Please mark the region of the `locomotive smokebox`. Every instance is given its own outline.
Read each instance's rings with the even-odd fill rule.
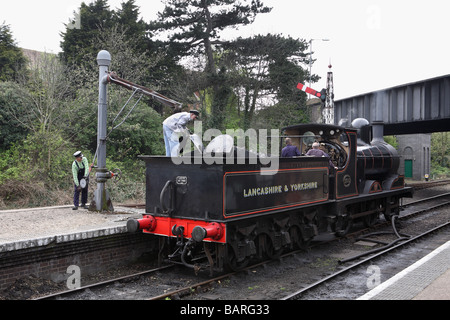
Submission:
[[[357,147],[358,167],[360,168],[364,168],[364,174],[366,179],[383,180],[387,177],[397,172],[400,162],[397,150],[391,145],[384,141],[384,123],[380,121],[372,123],[372,139],[370,144]]]

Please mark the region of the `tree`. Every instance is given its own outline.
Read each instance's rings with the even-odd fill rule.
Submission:
[[[243,25],[247,25],[253,22],[257,14],[270,12],[271,8],[265,7],[260,0],[246,0],[237,2],[233,0],[192,0],[188,1],[166,0],[163,12],[158,14],[158,20],[150,23],[150,30],[169,32],[169,40],[166,44],[168,51],[181,57],[185,57],[189,55],[206,57],[205,70],[208,76],[208,82],[212,90],[212,107],[209,126],[219,129],[223,129],[224,110],[226,106],[227,96],[230,92],[227,83],[226,69],[217,67],[214,57],[214,46],[221,46],[227,42],[220,40],[220,32],[228,28],[236,28]]]
[[[33,155],[29,155],[36,166],[44,171],[49,172],[52,166],[53,154],[66,143],[62,136],[62,132],[67,121],[70,111],[66,107],[69,90],[69,82],[67,79],[67,69],[59,60],[56,56],[52,54],[42,53],[36,61],[30,66],[28,76],[19,77],[18,84],[15,88],[20,99],[10,100],[4,105],[5,112],[30,133],[27,139],[31,147],[27,150],[33,150]]]
[[[69,120],[70,128],[66,131],[71,139],[81,148],[86,148],[95,152],[97,146],[96,141],[96,122],[97,112],[98,90],[98,66],[96,60],[98,52],[104,49],[109,51],[112,57],[110,70],[115,72],[121,77],[136,83],[159,91],[160,83],[155,81],[153,72],[163,57],[159,52],[149,52],[149,39],[146,31],[147,25],[139,16],[139,9],[135,4],[135,0],[129,0],[121,4],[121,8],[114,11],[109,9],[106,1],[98,0],[88,5],[82,3],[80,13],[81,29],[67,28],[62,45],[64,49],[64,58],[70,66],[70,77],[73,98],[69,103],[68,109],[73,110]],[[124,137],[126,133],[132,135],[126,139],[123,148],[118,146],[110,155],[125,154],[119,148],[128,150],[126,146],[138,147],[136,150],[127,151],[127,155],[133,155],[141,153],[159,153],[158,148],[148,147],[155,139],[146,144],[135,141],[141,139],[138,135],[138,130],[143,130],[150,136],[149,132],[153,125],[137,130],[135,135],[127,128],[129,120],[135,120],[139,123],[139,117],[134,118],[134,114],[139,114],[141,109],[159,109],[160,105],[144,97],[129,119],[109,137],[114,140],[116,136]],[[111,84],[109,90],[110,96],[108,110],[109,121],[116,115],[130,96],[132,92]],[[153,116],[156,121],[160,118]],[[122,130],[127,132],[122,134]]]
[[[113,158],[122,159],[126,156],[134,159],[139,154],[161,154],[163,150],[154,145],[162,142],[162,121],[153,109],[158,109],[159,104],[151,99],[144,96],[137,106],[132,111],[129,118],[124,119],[141,94],[136,94],[113,125],[112,123],[133,92],[125,89],[115,84],[108,84],[108,132],[123,120],[126,121],[109,135],[108,153]],[[67,109],[72,110],[70,119],[68,119],[70,126],[66,131],[74,142],[82,148],[88,149],[95,153],[97,142],[95,138],[97,133],[98,71],[96,59],[97,53],[86,53],[83,58],[86,62],[80,65],[73,66],[71,73],[72,87],[76,87],[75,97],[68,103]],[[151,84],[146,83],[147,71],[153,67],[162,58],[157,54],[139,53],[137,38],[127,36],[127,28],[119,25],[96,35],[91,41],[104,48],[108,48],[112,58],[110,70],[116,72],[119,76],[135,83],[154,88]]]
[[[449,144],[450,138],[450,132],[440,132],[438,133],[433,133],[431,137],[431,161],[434,167],[449,168],[450,166],[449,156],[450,152],[450,148]]]
[[[0,151],[8,150],[15,142],[22,141],[28,135],[28,129],[20,123],[22,122],[26,112],[31,106],[30,102],[22,95],[20,86],[14,82],[0,82]],[[15,115],[20,114],[20,120],[16,119]]]
[[[147,34],[147,25],[139,16],[139,9],[135,4],[135,0],[130,0],[121,3],[121,7],[115,11],[110,9],[106,0],[98,0],[87,5],[83,2],[80,8],[80,28],[74,28],[66,24],[66,31],[61,34],[63,38],[61,45],[63,52],[63,58],[66,63],[79,65],[84,63],[84,57],[86,54],[95,55],[101,50],[108,49],[100,46],[104,44],[92,41],[105,33],[109,33],[112,29],[123,31],[128,39],[132,39],[136,45],[132,48],[140,54],[144,53],[148,50],[149,44],[149,38]]]
[[[228,60],[229,68],[234,68],[232,79],[240,99],[243,112],[243,126],[245,130],[249,128],[256,110],[261,109],[268,104],[273,105],[277,104],[294,106],[297,111],[305,107],[305,97],[296,88],[296,84],[305,78],[306,72],[300,65],[305,63],[306,56],[304,52],[307,47],[306,40],[287,38],[277,35],[268,34],[255,36],[251,38],[240,38],[224,46],[225,50],[224,60]],[[292,120],[296,120],[299,118],[294,116]]]
[[[83,57],[87,53],[97,54],[103,48],[93,47],[92,44],[92,39],[98,34],[99,30],[105,30],[110,28],[114,25],[113,16],[113,12],[110,10],[106,0],[96,0],[96,1],[87,5],[83,2],[80,8],[80,28],[73,28],[66,25],[66,32],[61,34],[63,40],[61,43],[61,47],[63,51],[62,57],[65,63],[69,65],[79,65],[84,63]]]
[[[89,5],[82,3],[79,18],[82,25],[77,29],[67,24],[61,45],[63,50],[62,57],[64,62],[75,70],[85,72],[82,74],[78,73],[76,79],[73,79],[73,87],[75,91],[83,87],[87,78],[92,79],[97,78],[98,67],[96,63],[96,56],[100,50],[107,50],[111,53],[113,58],[111,68],[118,72],[120,76],[129,80],[157,90],[162,90],[161,94],[166,94],[166,89],[171,81],[170,74],[180,74],[180,67],[175,65],[167,54],[160,53],[160,46],[154,42],[150,40],[150,35],[147,31],[147,25],[139,16],[139,9],[135,4],[135,0],[122,1],[121,7],[115,11],[110,9],[105,0],[97,0]],[[128,60],[130,53],[134,56],[134,60]],[[154,107],[159,109],[158,104]]]
[[[9,105],[9,110],[24,127],[33,132],[51,132],[54,128],[63,124],[69,111],[65,107],[65,101],[67,100],[70,89],[70,85],[67,79],[67,68],[59,61],[58,57],[52,54],[42,53],[35,62],[29,69],[29,76],[25,77],[20,77],[18,80],[19,85],[18,90],[29,106],[26,110],[13,108],[15,107]]]
[[[25,72],[26,63],[26,59],[23,54],[21,49],[17,47],[12,35],[10,28],[10,26],[3,23],[0,27],[0,81],[15,80],[18,74]]]
[[[136,44],[135,50],[138,50],[139,54],[145,52],[148,48],[147,25],[143,20],[139,18],[139,8],[135,4],[135,0],[129,0],[121,3],[121,8],[114,12],[113,13],[113,20],[115,24],[114,28],[115,27],[122,27],[123,30],[126,30],[126,34],[128,38],[132,38]]]

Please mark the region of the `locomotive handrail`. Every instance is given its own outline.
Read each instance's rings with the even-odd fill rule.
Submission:
[[[173,210],[173,208],[167,208],[164,202],[164,196],[167,190],[173,189],[173,182],[169,180],[168,180],[161,191],[160,196],[160,203],[163,213],[168,213],[170,214]],[[171,204],[173,205],[173,194],[169,194]]]

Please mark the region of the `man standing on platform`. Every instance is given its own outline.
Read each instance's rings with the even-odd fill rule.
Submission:
[[[72,165],[72,170],[74,185],[74,193],[73,202],[74,206],[71,210],[77,210],[79,206],[79,197],[81,191],[81,207],[87,209],[88,207],[86,206],[88,194],[88,186],[89,168],[89,164],[87,158],[83,156],[80,150],[74,153],[75,160]]]

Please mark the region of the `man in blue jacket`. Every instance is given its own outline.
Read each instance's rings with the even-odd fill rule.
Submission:
[[[291,138],[286,138],[285,140],[286,146],[282,149],[282,153],[281,156],[284,157],[291,157],[300,156],[300,153],[298,149],[295,145],[292,144],[292,142]]]

